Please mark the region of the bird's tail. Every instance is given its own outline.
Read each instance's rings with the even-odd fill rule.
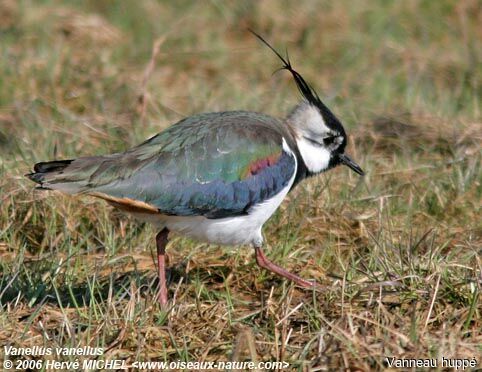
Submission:
[[[66,193],[73,194],[81,192],[89,188],[90,179],[92,175],[98,167],[102,157],[85,157],[85,158],[62,160],[57,160],[46,162],[41,162],[34,165],[34,171],[24,176],[40,185],[36,189],[51,190],[58,190]]]

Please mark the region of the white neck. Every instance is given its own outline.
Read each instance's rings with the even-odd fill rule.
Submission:
[[[302,158],[309,172],[314,173],[318,173],[328,169],[330,158],[330,153],[326,148],[318,147],[302,137],[297,140],[298,148]]]

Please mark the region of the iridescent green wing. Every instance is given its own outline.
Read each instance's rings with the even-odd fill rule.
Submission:
[[[287,185],[295,171],[296,162],[293,155],[283,151],[283,124],[271,117],[259,114],[246,112],[229,112],[204,114],[188,118],[176,124],[140,145],[125,153],[122,160],[124,168],[113,164],[102,167],[91,177],[92,191],[100,192],[119,198],[127,198],[143,202],[156,207],[164,214],[175,215],[202,215],[212,218],[216,218],[246,213],[252,205],[259,203],[273,196]],[[110,181],[105,183],[107,177]]]
[[[201,215],[211,218],[218,218],[246,213],[250,207],[272,197],[287,185],[296,171],[296,161],[293,154],[283,150],[283,138],[289,141],[289,133],[285,132],[284,124],[266,115],[239,111],[233,112],[202,114],[185,119],[127,152],[108,156],[76,159],[62,169],[62,173],[43,177],[47,187],[110,197],[114,200],[125,200],[150,206],[164,214],[186,216]]]

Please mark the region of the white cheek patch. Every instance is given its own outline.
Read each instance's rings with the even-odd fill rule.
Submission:
[[[330,153],[327,149],[313,145],[307,139],[302,138],[297,140],[297,144],[301,155],[306,166],[310,172],[314,173],[318,173],[323,171],[327,169],[329,165],[330,157]]]

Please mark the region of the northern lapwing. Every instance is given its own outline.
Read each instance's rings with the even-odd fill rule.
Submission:
[[[160,232],[156,236],[159,285],[158,300],[163,308],[168,300],[165,273],[165,251],[170,231],[198,240],[221,245],[253,245],[257,264],[306,288],[317,287],[314,282],[303,279],[268,260],[262,249],[263,244],[262,227],[279,206],[287,194],[302,180],[330,169],[340,164],[346,165],[362,176],[364,171],[345,153],[347,138],[343,125],[321,100],[316,92],[292,66],[288,57],[284,57],[260,36],[252,32],[272,50],[283,63],[282,69],[290,71],[303,98],[285,119],[281,120],[261,113],[242,111],[231,111],[199,114],[184,119],[135,147],[121,153],[36,163],[28,178],[39,184],[38,188],[44,190],[58,190],[68,194],[89,195],[103,199],[114,206],[156,226]]]

